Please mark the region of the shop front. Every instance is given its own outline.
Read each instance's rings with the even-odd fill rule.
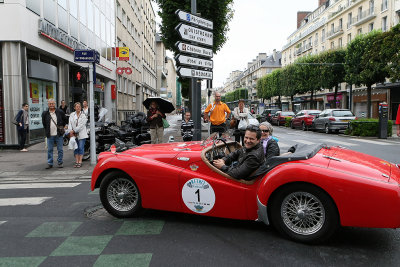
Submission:
[[[361,91],[354,92],[353,101],[354,108],[354,112],[355,116],[361,118],[365,117],[366,118],[368,113],[367,112],[368,108],[367,103],[367,91],[365,90],[359,90]],[[371,101],[371,117],[374,118],[378,118],[379,104],[379,103],[384,102],[388,102],[388,90],[386,89],[374,89],[372,90]]]

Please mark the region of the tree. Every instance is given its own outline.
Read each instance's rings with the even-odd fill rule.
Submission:
[[[383,38],[382,51],[384,58],[387,63],[386,69],[390,78],[391,82],[394,82],[400,80],[400,24],[398,24],[388,32],[384,32],[382,38]]]
[[[323,53],[319,55],[319,57],[321,64],[321,86],[324,88],[334,88],[334,101],[336,102],[337,95],[338,89],[340,83],[344,82],[345,76],[345,70],[344,65],[346,53],[342,48],[338,50],[330,50]]]
[[[292,64],[291,64],[282,69],[281,81],[282,87],[282,95],[289,96],[290,96],[292,105],[292,110],[296,110],[294,108],[294,95],[296,95],[298,91],[297,87],[299,83],[299,82],[295,80],[295,72],[296,66]]]
[[[212,49],[215,54],[227,41],[227,33],[229,30],[229,22],[233,17],[234,12],[232,8],[233,0],[221,0],[217,1],[209,0],[203,0],[201,1],[197,1],[197,12],[200,13],[203,18],[213,21],[213,45]],[[191,13],[191,0],[158,0],[157,3],[160,9],[158,13],[162,20],[161,31],[161,37],[166,49],[173,51],[176,56],[179,52],[175,45],[176,41],[181,41],[180,37],[175,28],[180,22],[179,18],[176,16],[175,11],[178,9]]]

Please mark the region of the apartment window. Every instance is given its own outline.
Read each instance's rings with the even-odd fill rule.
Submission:
[[[318,31],[315,35],[315,44],[319,43],[318,42]]]
[[[70,13],[74,18],[78,18],[78,4],[77,0],[69,0],[70,12]]]
[[[40,2],[42,1],[38,0],[32,0],[30,1],[26,1],[26,6],[27,8],[35,13],[40,16]],[[0,3],[4,3],[4,1],[0,1]]]
[[[127,29],[130,34],[131,32],[131,23],[129,18],[127,18]]]
[[[119,3],[118,1],[117,3],[117,17],[121,22],[122,20],[122,9],[120,4]]]
[[[351,33],[347,35],[347,43],[349,44],[351,41]]]
[[[384,11],[388,9],[388,1],[387,0],[383,0],[381,6],[381,11]]]
[[[387,31],[387,17],[386,16],[382,18],[382,31]]]
[[[351,27],[352,21],[352,15],[351,11],[348,15],[348,19],[347,28],[349,29]]]
[[[334,42],[335,41],[331,42],[331,49],[334,49],[335,47]]]
[[[321,42],[324,42],[325,40],[325,29],[322,29],[321,40]]]
[[[368,26],[369,32],[371,32],[374,28],[374,23],[370,23]]]
[[[343,18],[339,19],[339,30],[342,30],[342,25],[343,27],[342,23],[343,25],[343,19],[341,19]]]
[[[358,10],[358,17],[357,15],[358,20],[360,20],[362,16],[362,7],[359,7]]]
[[[374,14],[374,0],[370,0],[369,3],[369,8],[370,14]]]
[[[122,23],[126,28],[127,26],[127,18],[126,13],[122,8]]]
[[[357,31],[357,35],[363,34],[362,33],[362,28],[359,28]]]
[[[338,40],[338,44],[339,48],[342,48],[343,44],[342,43],[342,38],[339,38]]]
[[[332,23],[331,26],[331,34],[335,33],[334,32],[334,23]]]

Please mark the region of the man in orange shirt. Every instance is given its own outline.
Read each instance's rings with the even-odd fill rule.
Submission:
[[[209,104],[205,111],[204,112],[204,120],[206,121],[210,121],[211,123],[210,130],[210,134],[214,133],[215,132],[219,132],[219,136],[220,135],[226,130],[226,115],[230,114],[231,112],[229,108],[225,103],[221,102],[221,94],[217,92],[215,92],[215,101],[213,104]]]

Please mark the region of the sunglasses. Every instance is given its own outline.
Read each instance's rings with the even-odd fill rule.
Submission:
[[[260,130],[265,133],[269,132],[269,130]]]

